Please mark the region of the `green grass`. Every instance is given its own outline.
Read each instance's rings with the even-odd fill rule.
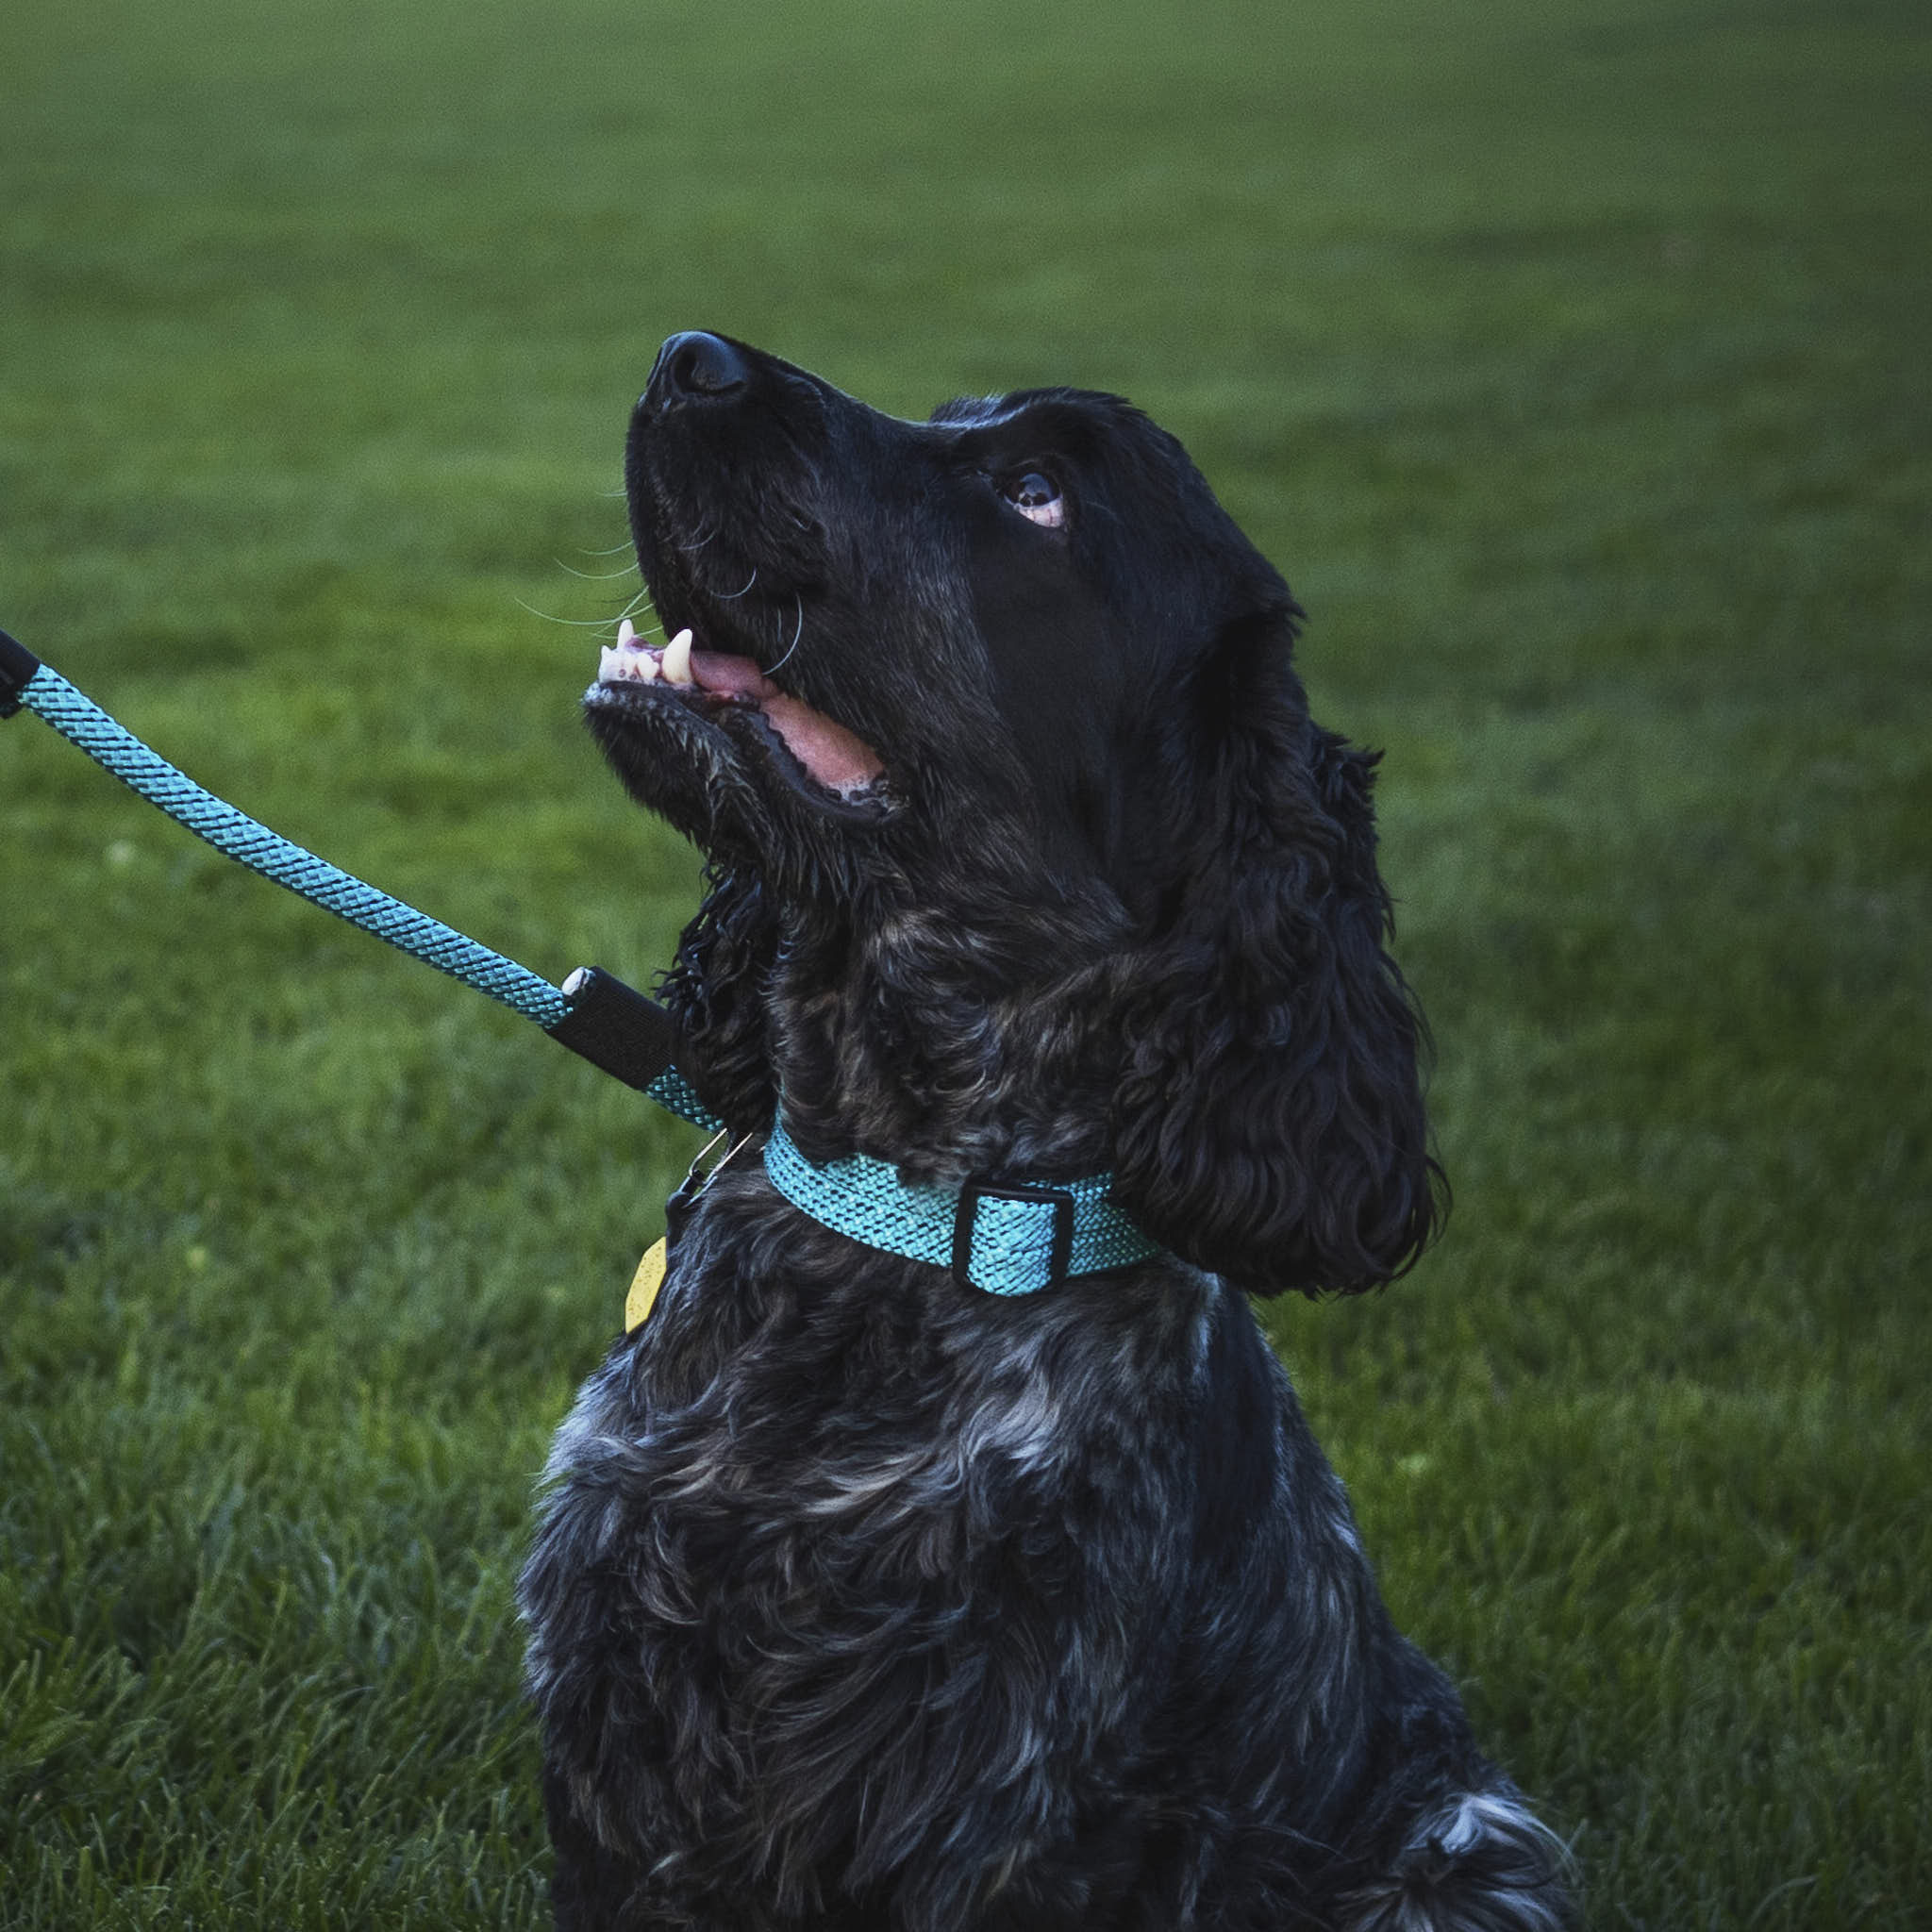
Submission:
[[[1576,1842],[1593,1927],[1912,1927],[1932,1899],[1932,1514],[1927,1502],[1932,1194],[1932,34],[1911,0],[1463,0],[1056,9],[994,1],[688,9],[610,0],[185,0],[14,10],[0,29],[0,622],[225,796],[553,974],[587,958],[647,978],[692,901],[692,859],[619,799],[573,718],[594,632],[619,602],[615,489],[625,410],[664,332],[714,325],[787,353],[889,408],[1045,378],[1124,389],[1177,430],[1314,612],[1304,661],[1324,718],[1390,750],[1381,799],[1404,957],[1437,1027],[1439,1137],[1458,1201],[1445,1242],[1387,1296],[1272,1317],[1318,1427],[1352,1488],[1399,1619],[1459,1674],[1482,1734]],[[26,719],[0,736],[0,1927],[538,1925],[545,1860],[509,1596],[533,1474],[574,1382],[599,1356],[689,1136],[478,1000],[226,866]]]

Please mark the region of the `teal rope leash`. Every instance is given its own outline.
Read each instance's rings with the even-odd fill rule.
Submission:
[[[559,989],[527,968],[310,853],[195,784],[4,631],[0,631],[0,720],[26,708],[142,796],[227,857],[531,1020],[564,1045],[688,1121],[715,1131],[721,1124],[672,1064],[676,1029],[665,1009],[600,968],[579,968]]]
[[[715,1132],[724,1125],[673,1065],[676,1028],[668,1011],[600,968],[579,968],[560,986],[308,852],[194,783],[5,632],[0,630],[0,720],[27,708],[124,783],[228,858],[534,1021],[558,1041],[681,1117]],[[1069,1278],[1111,1272],[1161,1252],[1108,1198],[1109,1174],[1059,1183],[978,1174],[958,1190],[906,1184],[891,1163],[857,1154],[816,1168],[774,1123],[764,1150],[766,1170],[780,1193],[820,1224],[867,1245],[950,1270],[958,1281],[998,1295],[1029,1294]]]

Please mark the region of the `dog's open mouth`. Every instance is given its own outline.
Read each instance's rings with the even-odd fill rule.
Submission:
[[[878,755],[854,733],[781,689],[748,657],[699,648],[690,628],[681,629],[660,649],[644,644],[627,619],[622,622],[616,644],[600,652],[599,687],[647,686],[673,701],[738,705],[758,712],[807,777],[823,790],[855,803],[880,784],[885,768]]]

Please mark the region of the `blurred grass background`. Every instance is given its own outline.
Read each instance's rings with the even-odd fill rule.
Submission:
[[[1932,1569],[1924,1296],[1932,1256],[1932,700],[1927,675],[1932,35],[1913,0],[1357,0],[1044,8],[998,0],[675,8],[640,0],[105,0],[0,22],[0,622],[219,792],[554,976],[587,958],[647,980],[692,902],[693,860],[603,776],[573,711],[625,585],[617,487],[625,415],[662,334],[710,325],[778,350],[890,409],[1044,379],[1124,390],[1174,429],[1314,613],[1303,661],[1324,720],[1389,750],[1381,801],[1404,958],[1438,1030],[1437,1122],[1458,1205],[1442,1246],[1386,1297],[1270,1314],[1318,1427],[1353,1491],[1399,1620],[1459,1675],[1483,1737],[1575,1840],[1595,1927],[1904,1927],[1932,1923]],[[229,867],[26,719],[0,731],[0,1926],[537,1926],[546,1866],[509,1591],[545,1437],[605,1341],[689,1136],[481,1001]]]

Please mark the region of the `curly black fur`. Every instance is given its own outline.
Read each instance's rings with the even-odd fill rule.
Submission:
[[[1440,1214],[1418,1079],[1419,1019],[1390,953],[1370,799],[1374,760],[1313,724],[1291,659],[1299,609],[1172,439],[1117,398],[1058,390],[947,405],[924,425],[891,420],[744,344],[692,335],[667,343],[633,421],[627,479],[640,560],[666,625],[772,670],[775,686],[863,740],[884,767],[869,786],[824,784],[750,698],[689,688],[600,683],[588,716],[624,782],[708,852],[710,889],[664,988],[689,1040],[687,1072],[735,1130],[760,1132],[776,1110],[809,1158],[868,1151],[918,1179],[1115,1173],[1115,1197],[1172,1256],[1011,1300],[846,1241],[802,1217],[744,1158],[696,1203],[651,1322],[615,1346],[558,1438],[541,1530],[523,1581],[530,1687],[543,1723],[560,1928],[1554,1928],[1564,1917],[1557,1847],[1473,1742],[1453,1688],[1389,1623],[1345,1501],[1241,1293],[1365,1289],[1411,1262]],[[1063,514],[1027,516],[1043,485]]]

